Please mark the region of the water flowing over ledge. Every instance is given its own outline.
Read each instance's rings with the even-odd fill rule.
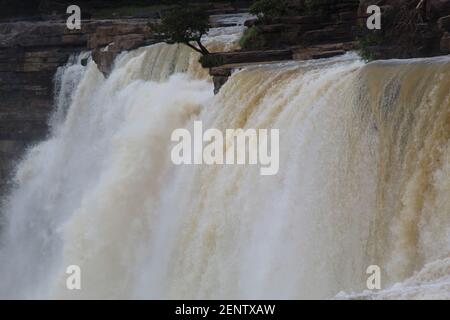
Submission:
[[[117,58],[111,74],[106,80],[92,61],[84,68],[76,58],[57,75],[60,84],[52,135],[48,140],[31,148],[17,169],[16,186],[4,207],[7,214],[0,247],[0,297],[24,298],[331,298],[342,292],[338,297],[362,297],[351,293],[365,291],[367,265],[380,265],[387,298],[402,297],[415,290],[412,298],[448,297],[448,258],[450,251],[450,58],[379,62],[365,65],[354,55],[325,60],[254,66],[235,73],[214,98],[208,74],[197,65],[198,57],[185,47],[158,44],[124,54]],[[170,134],[175,128],[191,127],[194,120],[202,120],[206,128],[280,128],[280,171],[277,176],[261,177],[257,166],[173,166],[170,160]],[[82,291],[67,291],[65,268],[72,264],[80,265],[83,278]],[[78,83],[73,94],[67,92],[74,82]]]

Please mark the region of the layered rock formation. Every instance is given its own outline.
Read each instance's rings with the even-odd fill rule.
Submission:
[[[262,49],[270,49],[292,47],[303,48],[307,51],[312,46],[327,44],[346,43],[356,41],[367,50],[372,53],[374,59],[405,58],[431,56],[448,53],[448,15],[450,15],[450,0],[322,0],[318,1],[298,0],[286,0],[290,8],[281,16],[275,17],[268,20],[249,21],[247,25],[255,27],[259,35],[258,40]],[[381,9],[381,31],[367,30],[366,23],[368,17],[367,10],[368,5],[378,5]],[[317,3],[312,9],[307,7],[307,3]]]
[[[277,47],[304,46],[315,45],[325,43],[334,43],[350,41],[354,40],[353,29],[357,22],[358,17],[357,13],[359,5],[359,0],[322,0],[312,9],[305,8],[305,1],[298,0],[296,1],[288,1],[290,5],[285,15],[272,18],[268,20],[261,20],[247,23],[249,26],[254,25],[258,30],[263,38],[263,47]]]

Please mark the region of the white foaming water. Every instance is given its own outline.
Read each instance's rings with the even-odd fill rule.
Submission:
[[[84,53],[70,56],[68,63],[64,66],[58,68],[54,78],[54,85],[55,104],[57,108],[52,116],[50,120],[50,125],[53,130],[64,121],[64,119],[72,101],[72,94],[76,89],[84,74],[85,69],[82,65],[88,62],[91,54],[83,52]]]
[[[111,74],[106,80],[91,60],[85,68],[74,62],[58,74],[61,89],[57,98],[58,110],[65,110],[48,140],[32,148],[18,167],[13,190],[4,209],[6,216],[0,251],[0,297],[23,298],[332,298],[341,291],[337,298],[448,298],[450,239],[450,63],[448,59],[430,59],[365,65],[354,55],[328,60],[279,64],[253,67],[235,73],[215,98],[211,82],[195,61],[199,57],[184,47],[159,44],[120,55]],[[170,135],[175,128],[192,128],[194,120],[202,120],[205,128],[280,128],[280,172],[274,176],[260,176],[258,166],[245,165],[215,166],[174,166],[170,159]],[[383,291],[377,294],[364,292],[367,276],[366,269],[371,263],[381,266]],[[66,266],[80,265],[82,272],[82,290],[66,290]],[[79,82],[73,95],[68,93],[74,81]]]

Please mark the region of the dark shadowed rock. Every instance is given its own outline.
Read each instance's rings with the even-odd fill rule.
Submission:
[[[440,48],[443,53],[445,53],[449,54],[450,52],[450,34],[449,32],[445,32],[441,39],[440,44]]]
[[[248,63],[255,62],[278,61],[288,60],[292,59],[292,50],[287,49],[285,50],[272,50],[250,51],[227,52],[219,53],[212,53],[211,56],[216,57],[220,56],[222,64],[227,64]]]
[[[439,30],[444,31],[450,31],[450,15],[446,16],[439,18],[438,23]]]
[[[229,77],[230,76],[214,76],[213,78],[214,90],[214,94],[218,94],[221,88],[227,81]]]
[[[436,19],[443,16],[450,15],[450,1],[448,0],[426,0],[426,10],[427,14],[430,19]]]

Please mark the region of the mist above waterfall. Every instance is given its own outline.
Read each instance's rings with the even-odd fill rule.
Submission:
[[[16,169],[15,186],[3,208],[5,214],[0,243],[0,298],[225,298],[328,298],[358,295],[366,289],[366,268],[370,265],[381,266],[383,291],[377,295],[363,293],[364,297],[448,298],[450,235],[450,59],[442,58],[381,62],[365,64],[354,53],[332,59],[253,66],[234,73],[217,96],[213,96],[213,86],[207,74],[197,63],[198,56],[185,46],[158,44],[123,54],[117,58],[111,74],[106,80],[91,60],[85,68],[76,56],[56,74],[57,93],[52,133],[47,140],[30,148]],[[261,177],[258,167],[249,165],[211,166],[175,166],[170,159],[172,131],[179,128],[191,130],[197,119],[207,128],[280,129],[280,161],[278,175]],[[214,30],[207,45],[225,47],[235,45],[240,28]],[[79,265],[82,271],[82,290],[66,290],[66,270],[68,265]]]

